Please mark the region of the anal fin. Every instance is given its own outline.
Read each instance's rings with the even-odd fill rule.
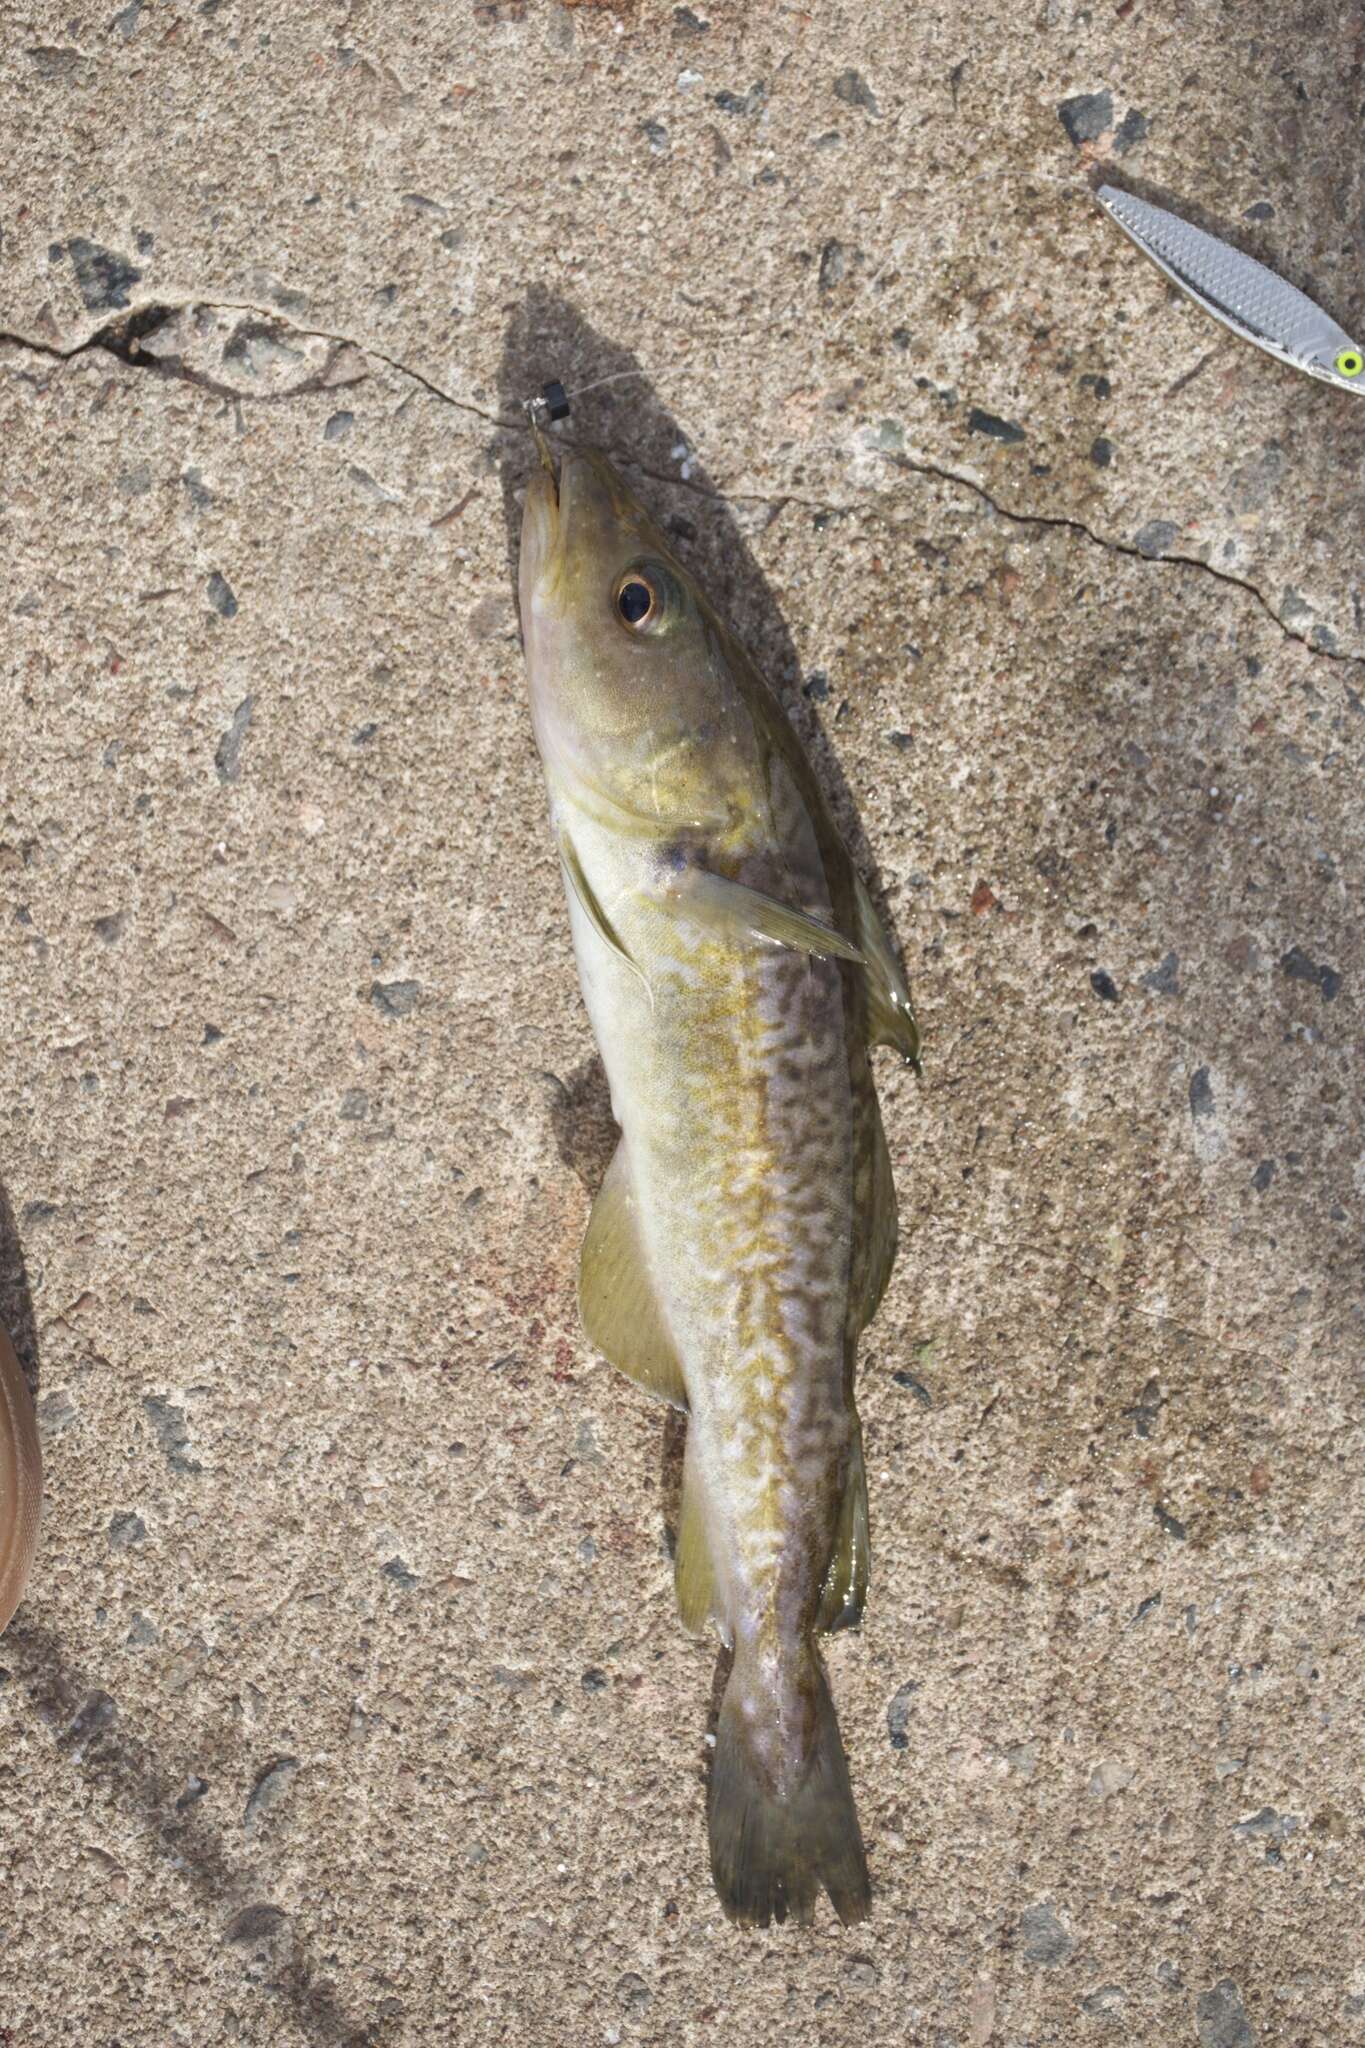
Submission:
[[[715,1581],[707,1537],[705,1504],[693,1457],[685,1452],[680,1514],[674,1563],[676,1596],[680,1618],[690,1633],[701,1634],[713,1612]]]
[[[638,1214],[623,1142],[619,1142],[591,1212],[580,1261],[579,1296],[581,1318],[587,1336],[611,1363],[646,1390],[682,1409],[688,1404],[681,1366],[655,1296],[638,1230]]]
[[[833,1548],[816,1623],[821,1632],[831,1633],[861,1624],[868,1588],[870,1565],[870,1540],[867,1487],[861,1433],[857,1427],[845,1466],[844,1484]]]

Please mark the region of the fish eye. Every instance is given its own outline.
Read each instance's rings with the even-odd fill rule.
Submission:
[[[1357,349],[1349,348],[1340,352],[1335,358],[1334,367],[1338,374],[1350,380],[1360,376],[1365,366],[1365,357]]]
[[[632,570],[623,577],[617,587],[615,600],[618,614],[627,626],[635,631],[649,625],[659,607],[658,594],[652,584],[640,570]]]

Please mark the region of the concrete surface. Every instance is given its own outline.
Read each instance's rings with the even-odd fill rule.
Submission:
[[[5,718],[0,777],[5,1311],[37,1376],[48,1472],[46,1532],[30,1595],[0,1647],[0,2041],[7,2043],[914,2043],[916,2048],[1031,2048],[1093,2041],[1324,2048],[1362,2038],[1361,1108],[1352,1059],[1360,1029],[1365,629],[1358,574],[1365,407],[1243,350],[1176,298],[1091,206],[1096,164],[1240,236],[1344,318],[1365,321],[1359,13],[1313,5],[703,6],[145,3],[79,14],[37,1],[11,13],[0,61],[0,517]],[[862,1364],[876,1564],[867,1628],[830,1651],[878,1897],[866,1928],[741,1936],[722,1922],[706,1877],[702,1775],[714,1652],[679,1631],[666,1559],[677,1437],[578,1337],[574,1262],[611,1131],[573,969],[524,697],[507,560],[528,447],[514,405],[548,375],[603,385],[574,414],[625,461],[784,686],[904,946],[926,1033],[926,1082],[882,1074],[908,1240]]]

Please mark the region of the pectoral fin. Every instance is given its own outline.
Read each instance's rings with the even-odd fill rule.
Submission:
[[[845,1467],[844,1486],[832,1555],[825,1583],[817,1623],[822,1632],[834,1632],[861,1624],[868,1586],[870,1562],[870,1547],[867,1486],[860,1431],[856,1436]]]
[[[612,1364],[648,1391],[683,1409],[688,1405],[681,1367],[654,1293],[638,1231],[636,1204],[623,1142],[618,1145],[593,1206],[581,1255],[579,1287],[580,1314],[587,1336]]]
[[[829,925],[762,892],[701,869],[689,868],[670,882],[669,891],[687,916],[740,945],[761,943],[786,947],[820,957],[837,957],[862,964],[863,956],[857,947]]]
[[[919,1070],[919,1034],[913,1011],[910,996],[894,949],[861,877],[855,877],[858,937],[866,967],[870,1042],[894,1047],[910,1065]]]
[[[605,912],[584,871],[572,841],[566,832],[560,830],[557,835],[561,861],[567,883],[580,910],[604,943],[644,982],[645,976],[627,950]]]

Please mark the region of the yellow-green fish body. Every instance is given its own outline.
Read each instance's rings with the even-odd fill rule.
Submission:
[[[821,1883],[846,1921],[868,1909],[866,1864],[817,1634],[860,1618],[868,1567],[866,1488],[852,1382],[855,1345],[883,1290],[895,1248],[895,1197],[867,1051],[881,1037],[914,1059],[917,1039],[899,969],[782,710],[611,467],[599,456],[571,455],[529,487],[520,588],[533,713],[568,883],[575,952],[623,1136],[588,1224],[579,1290],[586,1331],[616,1365],[690,1414],[676,1568],[681,1615],[695,1629],[712,1616],[735,1655],[717,1734],[709,1809],[713,1872],[725,1909],[743,1921],[809,1917]]]

